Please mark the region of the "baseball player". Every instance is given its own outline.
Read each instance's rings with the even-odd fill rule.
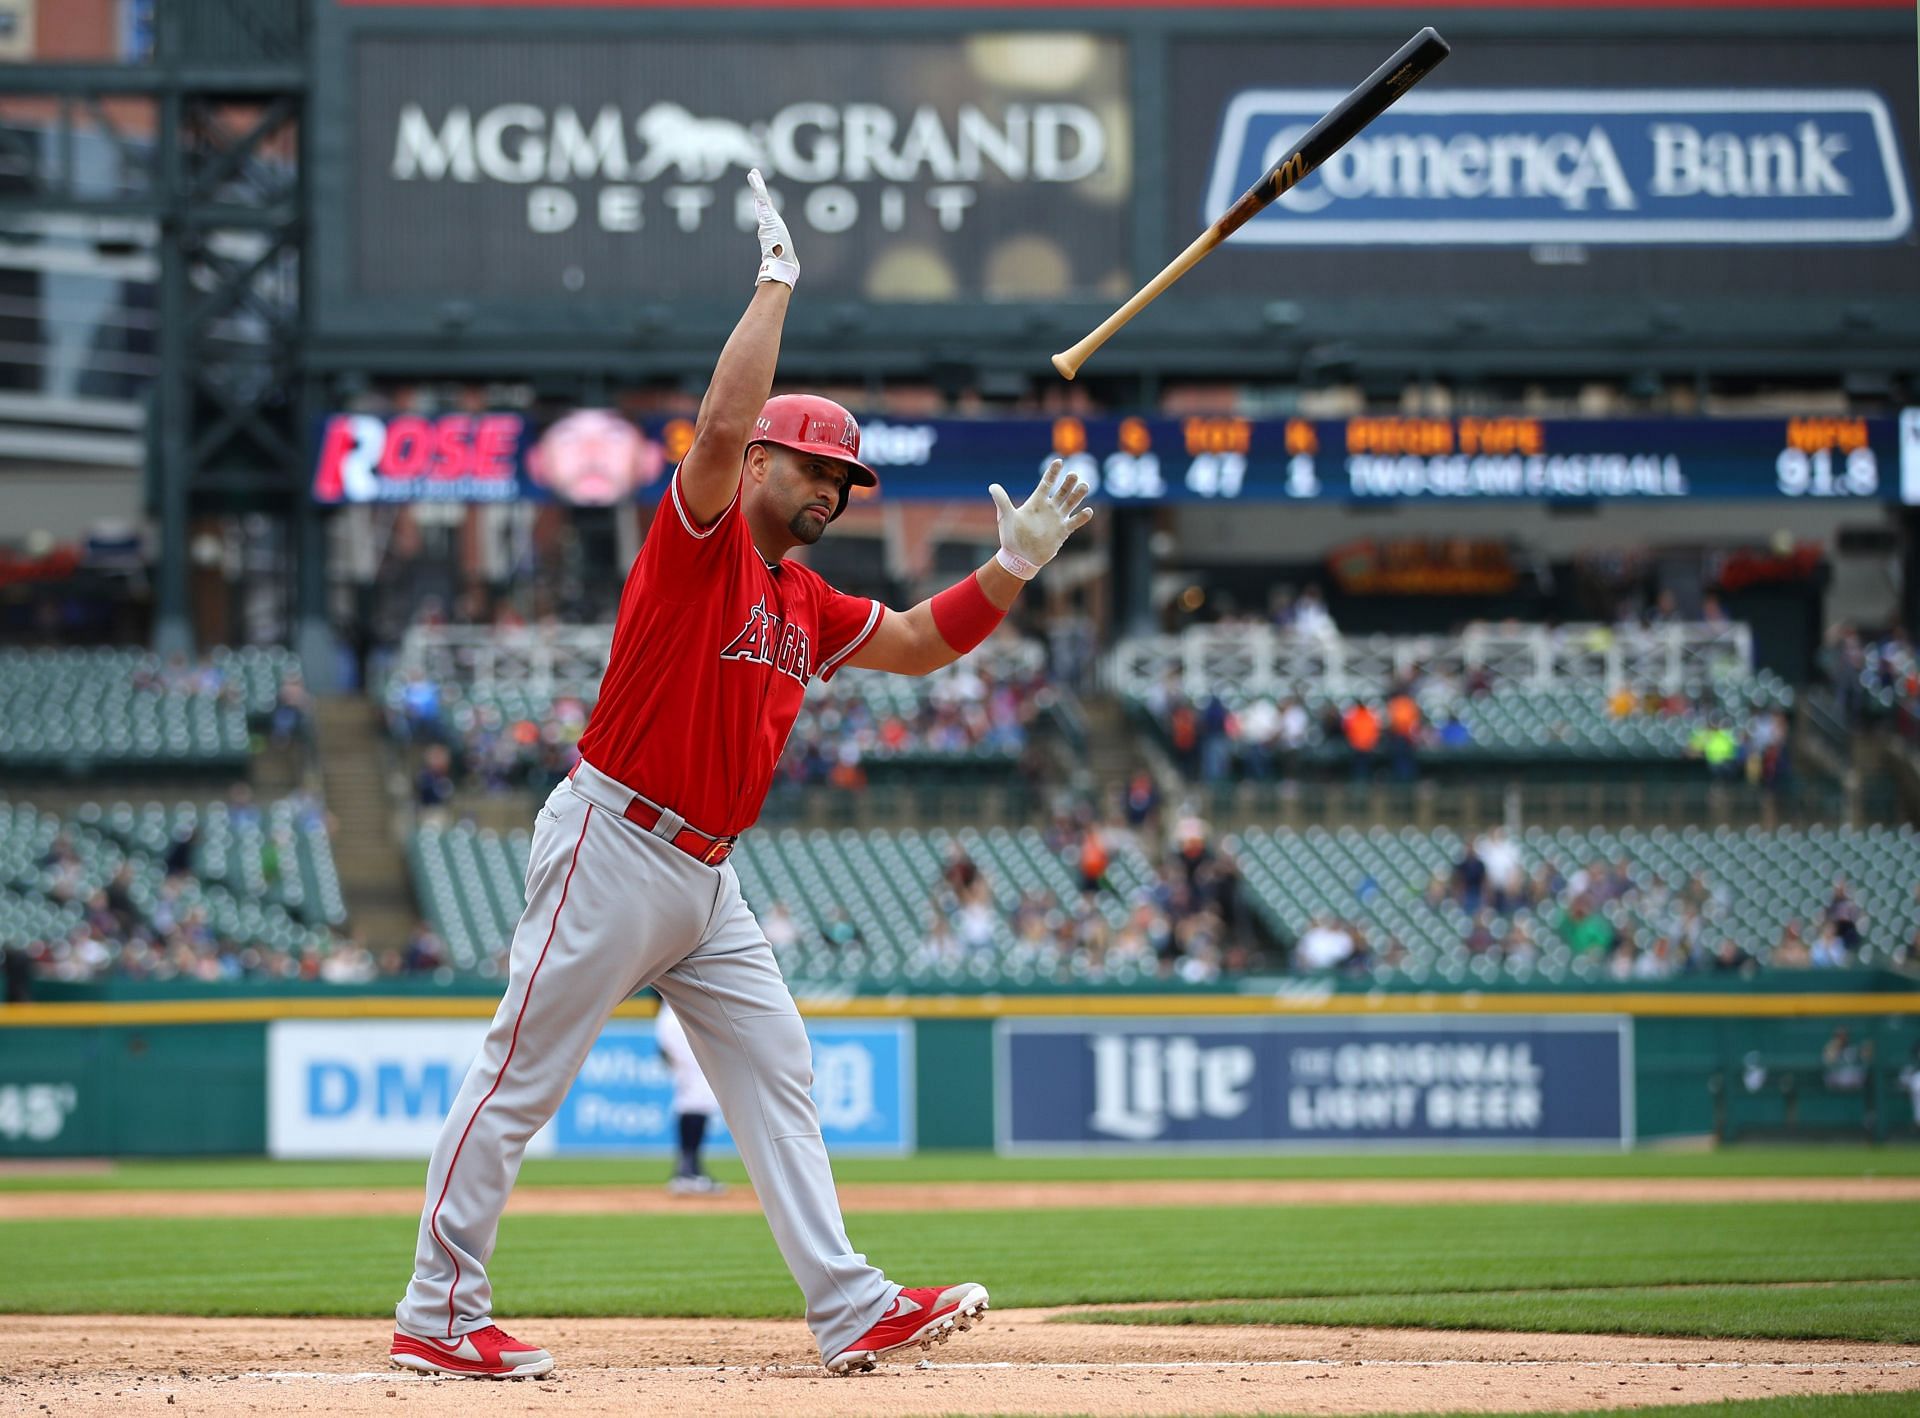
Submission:
[[[705,1171],[700,1154],[711,1115],[719,1110],[718,1102],[691,1052],[686,1033],[669,1005],[663,1001],[655,1021],[656,1045],[673,1078],[672,1108],[677,1128],[678,1153],[675,1173],[668,1183],[668,1190],[675,1195],[710,1196],[725,1194],[726,1186]]]
[[[686,455],[675,472],[624,588],[607,671],[572,774],[554,789],[536,817],[523,914],[511,943],[509,984],[485,1042],[454,1102],[429,1166],[412,1281],[397,1308],[392,1360],[406,1367],[445,1374],[534,1377],[552,1370],[552,1357],[495,1327],[486,1263],[528,1140],[556,1111],[612,1009],[648,984],[669,1001],[721,1106],[780,1250],[805,1298],[807,1322],[828,1371],[845,1374],[947,1337],[987,1309],[988,1291],[976,1283],[901,1288],[850,1245],[812,1100],[809,1042],[768,943],[742,897],[729,857],[738,835],[755,821],[809,681],[851,666],[923,675],[971,651],[994,630],[1024,585],[1091,516],[1086,485],[1052,462],[1029,500],[1017,507],[994,485],[1001,549],[972,575],[904,613],[838,591],[785,553],[817,542],[857,485],[875,486],[853,417],[836,403],[813,396],[768,397],[797,266],[791,238],[756,171],[749,172],[762,254],[754,297],[720,355]]]

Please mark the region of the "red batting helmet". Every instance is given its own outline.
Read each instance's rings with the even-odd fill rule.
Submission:
[[[861,434],[855,417],[838,403],[820,396],[800,394],[771,397],[762,408],[750,443],[770,443],[802,453],[823,456],[849,466],[850,474],[832,518],[844,511],[852,486],[878,487],[878,480],[873,471],[859,460]]]

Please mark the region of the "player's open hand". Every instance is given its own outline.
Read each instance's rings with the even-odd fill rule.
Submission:
[[[753,194],[757,223],[757,232],[761,250],[761,261],[756,284],[776,280],[793,288],[797,281],[798,267],[788,227],[772,203],[760,171],[756,168],[748,172],[748,182]]]
[[[1063,461],[1055,458],[1047,467],[1034,493],[1016,509],[1002,486],[994,484],[988,488],[996,506],[1001,549],[996,558],[1004,569],[1023,580],[1031,580],[1041,566],[1052,560],[1070,535],[1092,519],[1093,509],[1082,506],[1091,488],[1076,474],[1063,474]]]

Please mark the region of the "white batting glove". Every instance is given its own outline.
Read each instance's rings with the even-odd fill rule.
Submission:
[[[777,281],[792,287],[796,284],[799,268],[793,252],[792,238],[785,222],[773,206],[760,171],[756,168],[748,172],[748,181],[753,194],[758,226],[757,231],[762,257],[756,284]]]
[[[1055,458],[1047,467],[1035,492],[1016,509],[1002,486],[994,484],[988,489],[995,503],[1001,547],[995,558],[1005,570],[1022,580],[1031,580],[1040,568],[1054,558],[1070,534],[1092,521],[1093,509],[1081,506],[1091,488],[1075,474],[1062,477],[1063,461]]]

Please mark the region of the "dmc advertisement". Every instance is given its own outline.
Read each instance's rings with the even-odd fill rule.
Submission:
[[[268,1029],[268,1150],[275,1157],[427,1157],[486,1033],[486,1021],[383,1021],[275,1021]],[[594,1046],[555,1118],[531,1140],[529,1155],[664,1153],[673,1149],[672,1078],[655,1044],[651,1023],[611,1023]],[[910,1152],[914,1144],[912,1043],[906,1023],[809,1023],[817,1104],[826,1145],[837,1152],[893,1155]],[[708,1135],[717,1146],[730,1145],[723,1125]]]
[[[1189,280],[1196,293],[1314,295],[1359,288],[1378,295],[1586,296],[1668,290],[1694,297],[1920,293],[1914,224],[1915,76],[1912,47],[1854,39],[1674,38],[1543,43],[1479,36],[1302,184],[1253,220]],[[1334,83],[1358,79],[1376,62],[1373,48],[1357,42],[1198,41],[1178,41],[1171,50],[1173,148],[1207,160],[1174,170],[1169,220],[1175,230],[1195,229],[1220,212],[1341,95]]]
[[[1480,1021],[1254,1020],[1002,1020],[996,1031],[997,1147],[1003,1153],[1158,1149],[1235,1150],[1283,1145],[1336,1148],[1470,1144],[1630,1146],[1634,1138],[1631,1021],[1624,1018],[1567,1016]]]
[[[819,295],[898,301],[1068,297],[1125,288],[1132,149],[1122,41],[1080,33],[975,33],[940,39],[692,37],[642,33],[608,20],[599,34],[356,33],[350,45],[352,295],[357,296],[692,300],[744,297],[740,250],[755,228],[745,173],[761,168],[803,254],[808,289]]]
[[[880,473],[881,487],[855,489],[856,497],[931,501],[981,499],[989,483],[1026,486],[1057,456],[1107,504],[1242,501],[1382,503],[1409,500],[1887,500],[1920,497],[1920,423],[1910,410],[1903,425],[1890,418],[1571,420],[1513,417],[1250,419],[1240,417],[866,421],[860,455]],[[692,432],[686,419],[637,424],[606,410],[578,410],[544,426],[519,413],[327,416],[317,430],[312,492],[320,503],[560,501],[592,506],[656,499]]]

